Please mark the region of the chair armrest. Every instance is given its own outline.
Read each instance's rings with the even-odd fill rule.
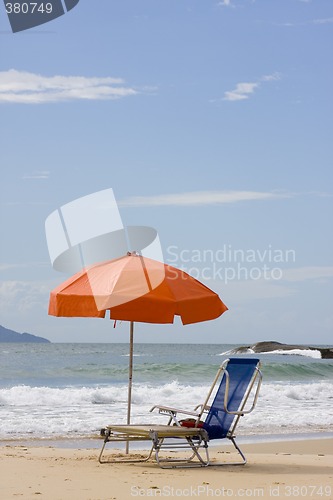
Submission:
[[[171,415],[175,415],[179,413],[196,417],[200,416],[198,412],[189,411],[180,409],[176,409],[176,408],[158,405],[154,405],[150,410],[150,412],[155,411],[153,410],[158,409],[159,413],[164,414]]]

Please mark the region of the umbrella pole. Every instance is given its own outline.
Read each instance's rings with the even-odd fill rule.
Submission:
[[[128,399],[127,418],[127,422],[128,426],[130,424],[131,410],[131,402],[132,386],[133,364],[133,347],[134,327],[134,323],[132,320],[130,323],[130,342],[129,363],[129,372],[128,393]],[[127,440],[126,445],[126,454],[130,453],[129,452],[129,443]]]

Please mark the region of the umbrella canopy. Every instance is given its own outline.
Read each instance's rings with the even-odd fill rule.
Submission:
[[[77,317],[105,317],[106,311],[110,311],[110,319],[152,323],[173,323],[175,315],[179,315],[183,324],[189,324],[217,318],[227,309],[217,294],[197,280],[186,273],[176,268],[160,262],[134,254],[130,254],[120,258],[103,262],[85,268],[58,286],[51,292],[49,306],[49,314],[54,316]]]
[[[133,253],[123,257],[95,264],[84,269],[73,276],[54,289],[50,294],[49,315],[65,317],[105,317],[108,310],[111,319],[131,321],[130,336],[129,389],[127,423],[130,423],[130,413],[133,359],[133,322],[160,323],[173,323],[175,316],[180,316],[182,323],[187,324],[200,322],[217,318],[228,309],[218,295],[200,282],[183,271],[163,263]]]

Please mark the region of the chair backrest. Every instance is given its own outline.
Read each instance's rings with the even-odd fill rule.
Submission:
[[[220,439],[227,436],[235,418],[239,417],[243,410],[245,411],[246,402],[255,384],[255,379],[259,374],[260,378],[257,387],[253,407],[254,407],[260,386],[261,378],[261,374],[259,369],[260,363],[259,359],[251,358],[231,358],[221,366],[222,378],[202,428],[206,429],[210,439]],[[240,412],[239,414],[235,413],[228,413],[226,410],[230,412]]]

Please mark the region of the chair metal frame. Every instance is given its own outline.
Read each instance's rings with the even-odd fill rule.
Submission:
[[[243,465],[247,463],[246,457],[236,442],[235,431],[241,417],[252,412],[256,405],[262,381],[262,376],[259,359],[247,358],[232,358],[224,361],[218,370],[211,387],[203,404],[196,406],[193,411],[189,411],[166,406],[156,405],[151,408],[150,412],[157,410],[159,414],[167,416],[168,420],[166,425],[147,424],[143,425],[110,425],[103,429],[104,442],[99,457],[99,463],[108,463],[125,462],[129,463],[146,462],[152,457],[154,450],[156,463],[162,468],[215,466],[220,465]],[[150,441],[152,445],[146,458],[127,458],[106,460],[102,459],[105,447],[108,442]],[[225,438],[231,441],[242,460],[233,462],[211,462],[208,450],[208,441]],[[238,369],[236,364],[244,366],[248,361],[249,367],[249,381],[243,394],[236,394],[241,399],[237,409],[229,408],[231,399],[237,390],[235,387],[230,394],[230,386],[234,381],[235,373],[232,374],[232,381],[230,372]],[[208,420],[213,417],[219,421],[218,411],[235,417],[228,423],[228,428],[223,428],[223,421],[219,429],[220,437],[209,435],[210,427],[202,419]],[[186,458],[161,458],[159,453],[163,450],[189,450],[191,454]],[[183,427],[179,415],[195,418],[194,427]],[[223,408],[214,406],[217,396],[223,396]],[[249,399],[252,394],[252,403],[249,408]],[[228,367],[232,365],[236,367],[228,371]],[[201,448],[203,448],[205,456],[202,455]]]

